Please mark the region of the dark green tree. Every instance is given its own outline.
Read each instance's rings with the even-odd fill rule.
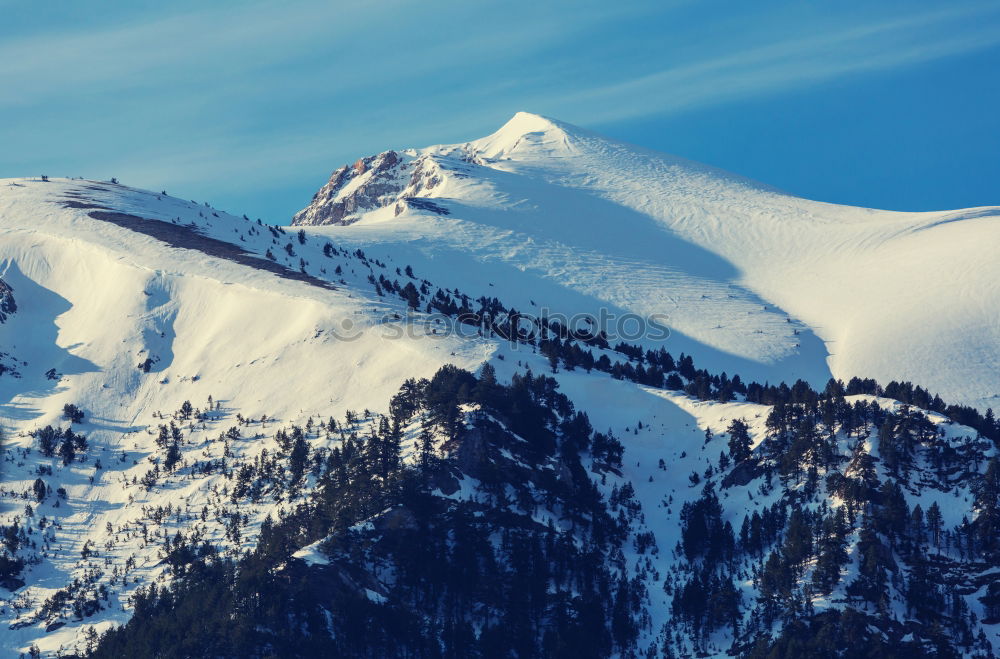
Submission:
[[[730,424],[727,430],[729,436],[728,445],[730,456],[736,464],[745,460],[750,457],[752,443],[747,423],[742,419],[734,419]]]

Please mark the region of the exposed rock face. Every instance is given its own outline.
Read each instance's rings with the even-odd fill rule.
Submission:
[[[295,215],[292,221],[292,225],[347,225],[356,222],[363,213],[381,208],[394,207],[394,214],[399,215],[408,207],[448,215],[448,210],[442,206],[422,199],[432,193],[444,180],[446,171],[441,161],[448,160],[448,156],[425,154],[419,155],[409,152],[386,151],[380,154],[360,159],[352,165],[345,165],[333,172],[330,179],[314,196],[310,205]]]
[[[310,205],[295,215],[292,223],[298,225],[352,224],[359,214],[395,203],[409,182],[405,175],[409,165],[400,154],[394,151],[388,151],[381,154],[360,159],[351,166],[346,165],[334,171],[328,183],[318,191]]]
[[[16,312],[17,308],[12,289],[6,282],[0,279],[0,323],[6,322],[8,316]]]

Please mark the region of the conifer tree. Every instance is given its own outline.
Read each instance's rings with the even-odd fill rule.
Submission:
[[[802,509],[796,506],[792,511],[786,529],[782,552],[788,564],[799,570],[812,555],[812,529]]]
[[[926,515],[927,527],[930,537],[936,548],[940,549],[941,541],[941,535],[943,527],[943,519],[941,511],[936,501],[934,501],[928,510]]]
[[[747,423],[742,419],[734,419],[730,424],[727,430],[729,437],[728,446],[731,458],[737,464],[749,458],[751,454],[751,448],[752,444]]]
[[[846,535],[848,530],[843,506],[837,508],[835,513],[824,518],[820,537],[817,543],[817,560],[812,577],[812,582],[817,591],[822,594],[829,594],[840,580],[840,572],[842,567],[848,560]]]
[[[168,447],[164,461],[164,467],[167,472],[172,472],[181,459],[181,453],[178,441],[172,441]]]
[[[1000,546],[1000,463],[996,457],[992,457],[987,464],[985,471],[973,489],[974,495],[974,506],[977,512],[975,520],[976,534],[979,546],[983,552],[992,555],[996,554]]]

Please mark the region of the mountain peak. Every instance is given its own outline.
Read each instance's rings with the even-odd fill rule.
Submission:
[[[540,150],[548,156],[566,155],[573,150],[572,135],[577,129],[570,125],[548,117],[519,110],[500,129],[488,136],[475,141],[471,144],[482,156],[492,159],[502,158],[510,154],[527,150]]]
[[[565,132],[565,128],[571,128],[568,124],[555,119],[538,114],[524,111],[518,111],[504,124],[498,132],[519,132],[523,134],[527,132],[541,132],[549,130],[561,130]]]
[[[518,160],[556,160],[578,153],[574,141],[583,131],[563,122],[528,112],[517,112],[498,130],[489,136],[463,144],[443,145],[401,152],[391,151],[361,159],[334,171],[328,183],[315,194],[310,205],[295,215],[292,224],[299,225],[350,224],[358,220],[363,213],[391,207],[397,216],[408,206],[413,206],[412,197],[438,196],[441,191],[440,185],[448,179],[450,168],[442,168],[434,157],[453,155],[458,151],[465,162],[483,165],[485,161]],[[423,203],[419,208],[441,214],[448,214],[439,207]]]

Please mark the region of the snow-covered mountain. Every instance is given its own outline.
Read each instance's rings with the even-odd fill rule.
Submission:
[[[16,518],[35,527],[43,516],[60,526],[46,526],[47,543],[32,535],[32,554],[42,561],[30,569],[31,591],[18,591],[22,607],[1,606],[10,625],[81,574],[80,551],[88,541],[95,549],[107,543],[107,524],[126,526],[145,516],[142,508],[169,505],[198,509],[211,495],[204,481],[159,494],[123,484],[146,473],[157,451],[152,432],[187,399],[207,413],[207,399],[214,399],[215,435],[239,424],[234,418],[303,419],[318,412],[383,407],[406,377],[427,377],[447,362],[474,369],[493,349],[483,342],[446,337],[388,340],[383,317],[392,306],[357,291],[373,266],[346,251],[324,255],[326,241],[308,240],[195,203],[112,184],[87,181],[22,179],[0,182],[0,274],[3,284],[3,321],[0,328],[0,411],[6,456],[3,464],[4,524]],[[48,473],[22,452],[38,445],[30,433],[47,426],[68,426],[62,410],[69,403],[86,411],[84,422],[73,427],[87,435],[89,450],[65,467],[55,458],[56,472]],[[39,476],[53,492],[62,487],[65,497],[49,496],[44,503],[11,499]],[[31,626],[2,633],[6,646],[25,648],[40,630]],[[51,651],[81,630],[51,632],[39,644]],[[102,559],[127,559],[137,548],[125,541],[117,550],[101,550]],[[300,259],[317,262],[316,277],[301,273]],[[135,570],[159,569],[139,552]],[[25,517],[24,506],[35,505],[34,521]]]
[[[1000,382],[1000,283],[995,248],[1000,242],[1000,207],[919,213],[876,210],[809,201],[706,166],[605,138],[580,128],[532,114],[518,113],[495,134],[463,144],[386,152],[340,168],[292,222],[299,225],[328,225],[324,234],[337,241],[402,253],[422,271],[487,287],[526,310],[531,300],[572,314],[605,306],[618,313],[665,314],[676,335],[670,343],[712,368],[770,381],[803,378],[820,385],[830,376],[917,381],[952,400],[985,409],[994,405]]]
[[[211,616],[177,592],[177,609],[150,594],[149,585],[230,583],[211,570],[243,569],[250,551],[275,592],[296,586],[284,614],[302,625],[272,624],[277,613],[212,607],[250,654],[275,653],[287,625],[317,652],[351,653],[344,610],[361,611],[377,627],[385,610],[413,623],[397,640],[411,652],[412,635],[481,644],[501,643],[490,627],[512,613],[513,537],[546,548],[529,624],[548,654],[569,653],[573,636],[598,656],[751,654],[770,637],[793,643],[796,621],[848,609],[863,617],[835,619],[839,632],[863,619],[864,638],[915,652],[943,634],[967,656],[987,656],[1000,612],[999,549],[989,538],[994,513],[1000,521],[1000,472],[992,473],[1000,427],[986,409],[1000,390],[995,209],[902,214],[806,201],[714,169],[619,143],[540,116],[519,113],[496,134],[466,144],[382,153],[338,170],[288,228],[167,195],[94,180],[0,180],[0,611],[2,652],[82,653],[103,632],[136,616],[161,639],[174,639],[171,615],[205,615],[205,628],[185,630],[200,640]],[[427,541],[498,588],[470,593],[440,576],[441,603],[403,583],[404,548]],[[150,640],[131,626],[96,656],[145,656]],[[622,336],[622,315],[661,318],[673,334]],[[457,611],[470,616],[461,630],[435,628]],[[476,540],[462,563],[457,523]],[[614,592],[588,604],[584,580]],[[813,530],[809,548],[793,542],[804,523]],[[561,322],[578,314],[591,315],[599,327]],[[934,607],[914,607],[918,585]],[[947,584],[960,597],[937,606]],[[932,507],[937,521],[932,534],[923,518]],[[712,596],[713,613],[696,603]],[[527,630],[512,616],[506,629]]]

